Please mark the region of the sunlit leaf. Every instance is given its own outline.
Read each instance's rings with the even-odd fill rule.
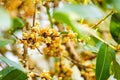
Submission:
[[[99,51],[97,55],[96,69],[96,80],[107,80],[108,79],[110,75],[109,70],[110,70],[111,58],[111,54],[109,52],[111,51],[107,48],[109,47],[105,44],[102,44]]]
[[[20,65],[12,61],[5,57],[1,56],[0,55],[0,60],[6,63],[10,66],[12,66],[24,72],[25,72],[25,69]]]
[[[115,52],[111,47],[110,49],[112,61],[112,72],[114,76],[114,78],[117,78],[115,79],[120,80],[120,66],[118,62],[116,61],[116,57]]]
[[[107,3],[108,7],[109,7],[114,9],[118,11],[119,13],[120,11],[120,7],[119,6],[120,0],[103,0],[105,6]]]
[[[113,69],[114,77],[118,80],[120,80],[120,66],[116,60],[114,60],[113,63]]]
[[[95,30],[91,29],[87,26],[85,25],[81,25],[77,23],[77,22],[73,20],[69,17],[70,15],[69,13],[68,15],[62,12],[57,12],[57,15],[55,12],[54,16],[56,19],[57,20],[65,23],[70,26],[73,31],[79,34],[77,35],[82,38],[81,39],[87,40],[88,39],[88,35],[93,35],[91,36],[97,37],[97,34]]]
[[[98,19],[102,17],[101,11],[93,5],[86,5],[88,6],[82,5],[64,5],[63,7],[57,8],[54,12],[53,17],[58,21],[65,23],[71,27],[71,28],[74,32],[78,33],[78,36],[82,39],[86,40],[87,42],[88,36],[89,35],[91,35],[97,38],[98,40],[99,36],[98,38],[96,31],[92,29],[91,30],[88,26],[84,26],[77,23],[77,19],[78,20],[83,18],[89,21],[90,23],[90,21]]]
[[[75,4],[77,5],[72,5],[64,4],[63,6],[56,9],[55,10],[53,16],[54,14],[54,18],[59,19],[59,20],[64,22],[69,23],[69,21],[72,21],[70,20],[75,21],[82,19],[83,18],[89,22],[95,23],[95,22],[101,18],[103,17],[101,16],[103,16],[101,11],[100,10],[100,9],[93,5],[79,5]]]
[[[27,74],[23,72],[15,67],[8,67],[6,68],[1,71],[0,72],[0,80],[26,80],[27,78]]]
[[[5,39],[4,40],[0,40],[0,47],[2,47],[6,45],[12,41]]]
[[[120,14],[119,13],[115,13],[114,15],[113,13],[110,23],[110,31],[113,38],[116,42],[120,43]]]
[[[119,8],[120,3],[119,5],[120,1],[120,0],[112,0],[112,2],[114,6],[115,9],[119,12],[120,12],[120,6]]]
[[[19,29],[22,29],[25,25],[25,23],[21,18],[17,17],[15,18],[13,18],[12,21],[13,22],[12,25],[12,30],[15,31]]]
[[[92,52],[97,53],[98,51],[99,50],[95,47],[91,45],[85,45],[85,49]]]
[[[11,25],[11,19],[9,15],[5,9],[1,7],[0,8],[0,31],[5,31],[9,29]]]

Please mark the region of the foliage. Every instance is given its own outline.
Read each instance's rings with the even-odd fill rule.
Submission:
[[[110,26],[110,31],[112,35],[116,42],[120,43],[120,32],[119,34],[120,30],[119,19],[120,19],[119,14],[120,13],[116,13],[112,15]]]
[[[0,60],[5,62],[9,67],[6,68],[1,71],[0,72],[0,76],[1,74],[0,80],[9,80],[7,79],[12,80],[13,80],[13,78],[16,80],[24,80],[28,77],[27,76],[23,67],[20,67],[22,66],[18,64],[2,56],[0,56]]]
[[[120,80],[120,69],[119,60],[115,57],[119,57],[120,49],[120,9],[119,4],[120,0],[61,0],[63,1],[55,0],[8,0],[0,0],[0,55],[1,53],[0,60],[0,69],[1,67],[0,76],[0,80],[40,80],[81,80],[80,76],[86,80],[108,80],[113,75],[115,79]],[[3,56],[11,57],[12,56],[7,56],[8,54],[18,58],[19,64],[16,63]],[[47,15],[49,23],[45,23],[46,26],[43,26],[41,22],[42,21],[44,22],[46,15]],[[46,67],[48,67],[48,71],[44,71],[39,65]],[[36,50],[41,54],[34,53],[30,50]],[[33,60],[32,55],[38,55]],[[14,39],[12,38],[16,38],[16,44],[13,43]],[[43,56],[42,57],[43,61],[41,59],[39,55]],[[79,78],[76,78],[76,76],[79,75]],[[47,66],[44,64],[48,63]],[[20,46],[22,43],[22,47]],[[77,67],[76,69],[73,67]]]
[[[97,55],[97,59],[96,68],[96,80],[107,80],[108,79],[110,75],[109,71],[110,69],[111,59],[111,55],[109,50],[111,49],[108,49],[108,46],[104,44],[102,44]]]

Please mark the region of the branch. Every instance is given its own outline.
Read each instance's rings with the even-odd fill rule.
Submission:
[[[35,26],[35,22],[36,14],[36,7],[37,3],[35,2],[34,10],[33,19],[33,26]]]
[[[106,19],[111,15],[115,13],[115,11],[113,10],[111,10],[110,13],[103,18],[95,24],[89,28],[95,28],[96,27]],[[115,50],[117,50],[116,47],[113,46],[99,37],[100,36],[95,36],[96,38],[107,45]]]
[[[94,68],[87,66],[85,66],[82,64],[66,56],[63,56],[63,57],[71,62],[79,68],[79,70],[89,68],[94,69]]]
[[[91,27],[91,28],[95,28],[96,27],[106,19],[111,15],[115,13],[114,9],[113,11],[112,9],[111,12],[99,21],[95,24],[92,26]]]
[[[27,62],[27,57],[28,51],[27,50],[27,46],[24,45],[23,48],[24,48],[23,59],[25,62],[24,67],[28,69]]]
[[[117,48],[105,41],[99,37],[97,36],[96,38],[110,47],[115,50],[117,50]]]
[[[66,43],[66,46],[72,58],[78,62],[82,61],[81,60],[81,59],[77,53],[72,42],[73,41],[68,41],[68,43]]]

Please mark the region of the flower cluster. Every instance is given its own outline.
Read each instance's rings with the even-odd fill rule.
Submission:
[[[42,72],[40,76],[41,78],[41,80],[51,80],[52,79],[49,73],[50,72]]]
[[[35,3],[38,4],[42,1],[39,0],[0,0],[0,4],[6,8],[10,13],[13,17],[14,16],[18,14],[17,13],[24,15],[25,17],[32,16],[34,14],[35,4]]]
[[[65,63],[56,62],[55,64],[56,72],[58,72],[58,77],[61,78],[63,79],[61,80],[67,80],[71,78],[72,74],[72,70],[70,68],[66,67]]]
[[[36,0],[24,0],[23,4],[20,9],[20,11],[24,11],[24,15],[27,16],[32,16],[34,13],[35,1]]]
[[[28,30],[23,31],[23,33],[22,40],[20,40],[21,42],[22,43],[27,46],[31,48],[32,49],[34,49],[40,47],[41,41],[41,36],[39,34],[39,26],[36,26],[32,27]]]
[[[45,47],[43,47],[43,53],[48,56],[52,56],[57,57],[55,56],[60,56],[61,54],[65,49],[65,48],[62,44],[62,43],[66,43],[68,40],[76,38],[76,34],[71,32],[69,32],[66,34],[62,34],[53,28],[45,27],[46,28],[41,28],[40,29],[39,24],[34,25],[36,26],[30,27],[30,29],[28,30],[23,30],[23,35],[21,36],[23,36],[21,40],[20,39],[21,43],[22,43],[28,47],[30,47],[32,49],[39,48],[42,44],[43,42],[45,45]],[[66,41],[65,39],[66,37]]]

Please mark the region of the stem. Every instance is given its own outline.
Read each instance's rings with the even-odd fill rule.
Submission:
[[[110,13],[103,18],[92,26],[91,27],[91,28],[95,28],[96,27],[101,23],[107,18],[111,15],[115,13],[115,11],[113,10],[111,10]]]
[[[23,48],[24,48],[23,59],[25,62],[24,66],[28,71],[27,61],[27,57],[28,51],[27,50],[27,46],[24,45]]]
[[[89,66],[82,65],[82,64],[66,56],[63,56],[63,57],[71,62],[79,68],[79,70],[87,68],[95,69]]]
[[[36,14],[36,7],[37,3],[35,2],[34,10],[33,19],[33,26],[35,26],[35,22]]]
[[[49,7],[46,7],[47,14],[50,22],[51,28],[53,28],[53,25],[52,18],[49,11]]]
[[[73,41],[69,41],[66,43],[66,47],[69,53],[70,53],[70,57],[74,60],[80,62],[81,62],[81,59],[77,53],[72,42]]]
[[[20,39],[16,36],[13,32],[13,36],[17,39]]]
[[[95,24],[92,26],[91,27],[91,28],[95,28],[96,27],[101,23],[107,18],[111,15],[115,13],[115,11],[113,10],[111,10],[110,13],[103,18]],[[96,38],[107,45],[115,50],[117,50],[116,47],[113,46],[99,37],[97,36],[95,36]]]
[[[36,46],[36,48],[41,55],[43,55],[43,54]]]
[[[105,41],[99,37],[96,37],[97,39],[104,43],[110,47],[115,50],[117,50],[117,48]]]

